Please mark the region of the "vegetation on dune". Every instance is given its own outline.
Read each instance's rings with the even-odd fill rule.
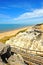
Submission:
[[[41,23],[39,24],[34,25],[37,26],[43,25],[43,23]]]
[[[8,41],[10,37],[8,36],[3,37],[5,38],[0,39],[0,43],[1,42],[5,43],[7,39]]]
[[[23,29],[25,30],[22,30],[18,32],[14,35],[10,36],[6,36],[1,39],[0,38],[0,42],[3,42],[4,43],[12,37],[14,37],[21,32],[24,32],[28,29]]]

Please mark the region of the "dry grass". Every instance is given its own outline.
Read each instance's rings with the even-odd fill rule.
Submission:
[[[25,32],[27,29],[23,29],[25,30],[22,30],[18,32],[14,35],[8,36],[6,36],[1,39],[0,38],[0,42],[4,43],[12,37],[14,37],[21,32]]]

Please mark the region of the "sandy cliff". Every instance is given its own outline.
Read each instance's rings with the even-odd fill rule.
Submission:
[[[9,44],[9,42],[11,46],[18,46],[23,48],[27,48],[31,50],[43,51],[43,24],[38,25],[40,24],[36,25],[29,29],[28,27],[27,30],[22,32],[19,32],[16,36],[11,38],[7,41],[6,40],[6,44]]]

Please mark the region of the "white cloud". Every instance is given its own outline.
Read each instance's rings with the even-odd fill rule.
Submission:
[[[42,17],[43,15],[43,9],[37,9],[31,12],[27,12],[23,14],[16,18],[13,19],[15,20],[20,20],[32,18],[38,17]]]

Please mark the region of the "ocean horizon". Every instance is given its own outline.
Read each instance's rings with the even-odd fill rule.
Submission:
[[[28,24],[0,24],[0,33],[13,30],[17,29],[28,26],[32,26]]]

